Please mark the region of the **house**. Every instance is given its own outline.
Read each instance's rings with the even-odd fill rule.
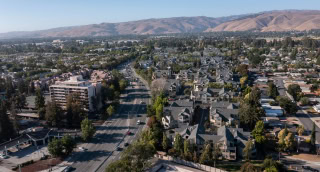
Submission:
[[[242,157],[242,152],[245,147],[246,143],[250,140],[250,132],[244,132],[243,129],[239,128],[229,128],[225,126],[218,128],[217,134],[206,134],[203,126],[195,125],[193,126],[186,126],[186,128],[178,132],[182,137],[184,139],[185,139],[189,140],[191,144],[193,144],[197,145],[197,150],[201,153],[204,148],[204,146],[208,143],[212,145],[210,146],[217,145],[218,145],[221,151],[222,155],[223,158],[229,160],[236,160],[238,156],[239,157]],[[256,152],[255,149],[251,152],[253,156]],[[174,143],[174,138],[175,137],[171,136],[172,140]]]
[[[189,125],[192,121],[194,112],[194,102],[190,100],[178,100],[171,102],[171,103],[168,107],[164,107],[163,111],[162,124],[165,128],[166,129],[175,128],[179,128],[181,124],[181,126]]]
[[[173,118],[171,114],[169,113],[167,114],[165,114],[163,118],[162,116],[162,123],[165,129],[167,129],[176,128],[178,124],[176,120],[174,119]]]
[[[154,72],[153,73],[152,78],[153,80],[161,78],[171,79],[172,77],[172,72],[169,68],[169,70],[157,70]]]
[[[230,126],[238,123],[238,115],[239,111],[238,109],[238,105],[234,104],[235,103],[231,103],[226,107],[220,108],[210,107],[210,113],[209,118],[211,123],[215,126],[220,127],[225,125]]]

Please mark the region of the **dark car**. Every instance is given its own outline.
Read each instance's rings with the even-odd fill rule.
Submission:
[[[129,146],[129,143],[125,143],[124,145],[125,147]]]

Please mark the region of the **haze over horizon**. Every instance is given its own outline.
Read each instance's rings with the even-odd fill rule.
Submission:
[[[113,23],[131,21],[153,18],[165,18],[187,16],[196,16],[219,17],[252,13],[256,13],[264,11],[281,10],[293,9],[300,10],[320,10],[320,1],[314,0],[310,0],[306,3],[300,0],[284,0],[280,1],[272,0],[260,2],[253,0],[240,1],[234,0],[216,1],[204,0],[200,2],[193,0],[176,0],[174,1],[164,0],[160,2],[150,2],[146,0],[142,0],[138,2],[134,1],[124,0],[120,2],[97,0],[92,1],[78,0],[71,0],[67,1],[59,0],[51,1],[35,0],[31,1],[15,0],[9,1],[0,0],[0,33],[16,31],[30,31],[47,29],[60,27],[92,24],[105,23]]]

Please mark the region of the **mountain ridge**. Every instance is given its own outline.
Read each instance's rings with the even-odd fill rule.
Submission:
[[[104,22],[99,24],[94,24],[75,26],[60,27],[49,29],[34,31],[19,31],[3,33],[0,33],[0,39],[23,38],[34,38],[57,37],[91,37],[102,36],[123,35],[134,34],[138,35],[157,34],[184,33],[207,32],[234,31],[246,31],[250,30],[263,32],[276,31],[293,31],[291,30],[301,31],[315,29],[320,29],[320,11],[316,10],[276,10],[272,11],[268,11],[257,13],[246,14],[215,18],[203,16],[189,17],[154,18],[133,21],[114,23],[108,23]]]

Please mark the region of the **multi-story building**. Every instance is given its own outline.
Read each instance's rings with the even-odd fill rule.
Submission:
[[[73,94],[77,95],[74,97],[77,98],[79,102],[81,102],[84,107],[85,110],[92,111],[94,110],[93,99],[94,98],[98,95],[100,88],[100,83],[90,83],[89,81],[83,80],[82,76],[80,75],[76,75],[78,76],[73,76],[68,79],[70,80],[57,82],[49,87],[50,92],[51,100],[54,101],[63,108],[66,108],[67,99],[68,95]]]

